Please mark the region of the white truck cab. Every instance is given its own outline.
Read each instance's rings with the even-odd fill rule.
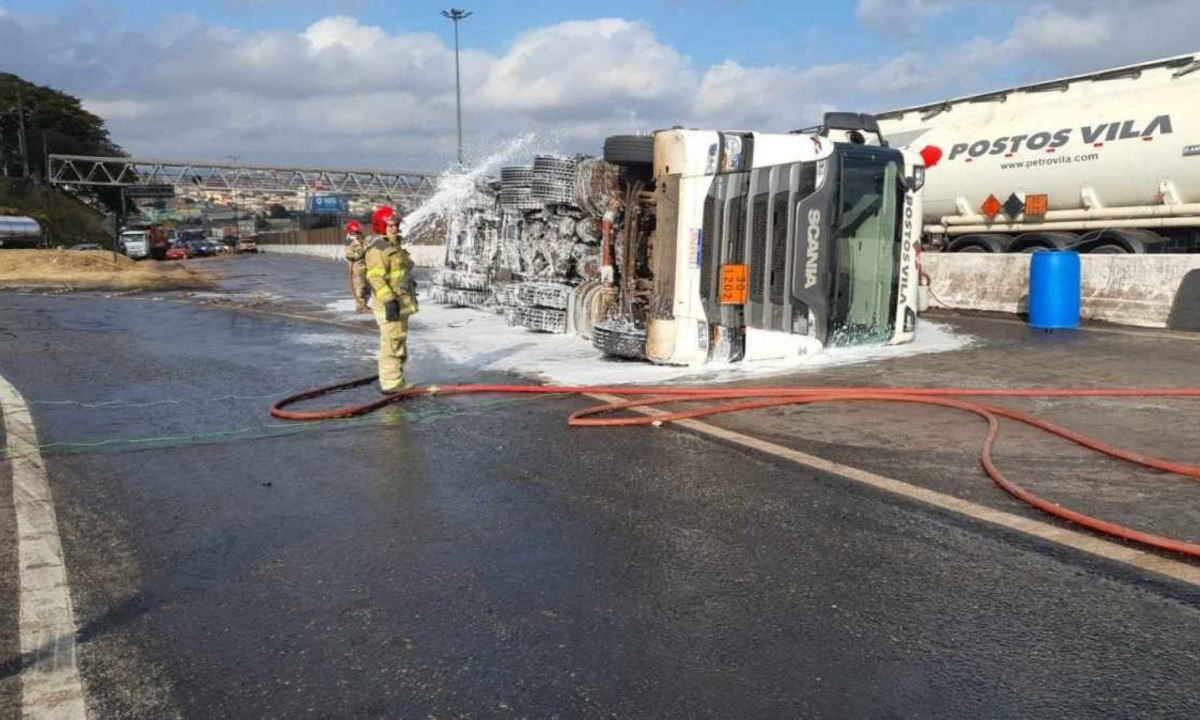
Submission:
[[[119,242],[124,254],[133,259],[142,259],[150,257],[150,244],[148,231],[144,230],[137,230],[135,231],[125,231],[120,234]]]
[[[885,147],[869,127],[827,127],[822,134],[777,134],[676,129],[661,131],[654,135],[654,177],[658,220],[653,240],[655,295],[661,301],[648,322],[646,352],[652,362],[689,366],[706,362],[783,358],[814,352],[828,346],[910,342],[915,336],[923,164],[919,155]]]

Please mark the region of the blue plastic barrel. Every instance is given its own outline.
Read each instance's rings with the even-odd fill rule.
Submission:
[[[1048,250],[1031,253],[1030,282],[1028,301],[1030,327],[1041,329],[1075,329],[1079,326],[1081,287],[1081,270],[1079,254],[1073,251],[1060,251]]]

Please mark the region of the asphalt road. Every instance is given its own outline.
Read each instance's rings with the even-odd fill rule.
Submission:
[[[274,423],[265,415],[269,397],[369,371],[370,333],[164,298],[0,295],[0,370],[31,402],[56,500],[76,613],[81,669],[93,717],[106,717],[587,716],[726,717],[1200,717],[1193,676],[1200,665],[1200,591],[1116,567],[672,428],[571,430],[563,418],[590,401],[575,399],[422,401],[361,420],[300,427]],[[0,469],[0,715],[19,716],[15,627],[10,485]],[[292,308],[340,291],[340,266],[318,262],[261,258],[243,262],[227,289],[300,288]],[[874,429],[866,441],[807,436],[843,459],[901,469],[919,479],[919,449]],[[414,376],[441,379],[491,379],[447,362],[415,341]],[[787,440],[787,415],[769,414],[757,430]],[[882,373],[877,365],[838,375]]]

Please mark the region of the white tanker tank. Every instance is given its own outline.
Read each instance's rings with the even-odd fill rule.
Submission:
[[[1198,252],[1200,243],[1200,57],[1198,53],[878,114],[879,130],[890,145],[922,153],[927,165],[924,192],[926,245],[955,251],[998,252],[1072,246],[1084,252]]]

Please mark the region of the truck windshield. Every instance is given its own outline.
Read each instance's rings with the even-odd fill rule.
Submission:
[[[893,333],[900,252],[898,225],[898,210],[903,190],[897,179],[902,175],[895,157],[888,153],[858,150],[843,154],[838,217],[834,243],[833,278],[830,301],[828,344],[835,346],[858,345],[887,342]]]

